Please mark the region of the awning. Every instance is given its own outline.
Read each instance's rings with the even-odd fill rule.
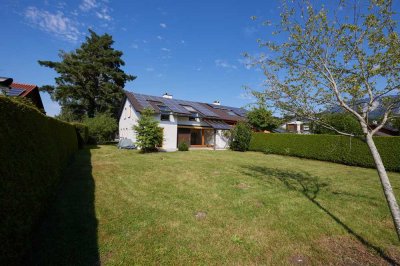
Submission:
[[[223,121],[221,120],[214,120],[204,119],[204,123],[205,122],[211,126],[212,128],[217,129],[226,130],[230,130],[231,128],[232,127]]]

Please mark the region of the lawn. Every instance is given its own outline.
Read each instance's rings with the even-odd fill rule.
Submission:
[[[69,168],[65,171],[64,180],[35,238],[34,249],[31,256],[32,263],[59,265],[95,265],[99,263],[107,265],[160,264],[358,264],[400,264],[400,243],[396,236],[376,172],[372,169],[366,169],[310,160],[251,152],[242,153],[229,151],[198,151],[167,153],[141,154],[135,151],[119,150],[112,146],[100,146],[79,151]],[[400,174],[389,173],[398,199],[400,195]]]

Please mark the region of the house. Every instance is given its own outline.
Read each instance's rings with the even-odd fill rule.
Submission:
[[[176,151],[179,144],[185,141],[191,148],[198,147],[209,147],[215,149],[226,149],[228,146],[228,140],[227,131],[239,121],[245,120],[246,110],[239,108],[223,106],[217,101],[212,104],[190,101],[173,99],[172,95],[166,93],[162,97],[133,93],[126,91],[119,117],[119,139],[129,139],[136,143],[136,136],[132,126],[137,124],[141,111],[146,108],[150,108],[154,110],[156,118],[164,131],[164,140],[162,146],[162,150],[169,151]]]
[[[279,128],[274,130],[274,132],[279,133],[290,133],[305,134],[309,134],[311,133],[309,123],[309,121],[303,119],[293,118],[277,127]]]
[[[39,89],[37,85],[30,84],[26,84],[13,82],[13,78],[8,78],[0,77],[0,88],[3,93],[8,96],[18,97],[22,97],[28,99],[40,110],[44,113],[45,113],[44,106],[40,96]]]

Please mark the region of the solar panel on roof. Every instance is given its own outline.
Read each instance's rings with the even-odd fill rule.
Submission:
[[[157,101],[161,102],[168,107],[174,112],[177,113],[185,114],[189,114],[191,113],[182,106],[183,105],[187,105],[192,107],[199,112],[206,116],[217,117],[217,115],[210,110],[204,107],[200,104],[195,102],[180,100],[164,98],[164,97],[153,96],[140,94],[134,94],[134,95],[141,106],[145,107],[143,108],[150,107],[151,109],[151,105],[147,102],[150,101]]]
[[[7,91],[6,92],[7,95],[10,96],[18,96],[22,94],[25,90],[24,89],[20,89],[12,88]]]
[[[213,128],[216,129],[228,130],[231,129],[231,126],[224,122],[225,121],[219,120],[211,120],[205,119],[207,120],[203,120],[208,124]]]

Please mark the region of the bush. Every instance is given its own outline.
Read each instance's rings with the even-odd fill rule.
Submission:
[[[247,123],[243,122],[238,122],[230,131],[230,148],[235,151],[244,151],[248,150],[250,141],[251,140],[252,132],[250,127]]]
[[[88,143],[89,135],[88,127],[84,124],[77,122],[73,122],[71,123],[75,128],[76,132],[78,141],[78,145],[80,149],[82,148]]]
[[[14,100],[14,98],[0,96],[0,123],[1,127],[0,136],[0,209],[1,216],[0,223],[0,264],[4,265],[21,263],[24,255],[30,247],[33,226],[37,223],[44,210],[49,198],[53,194],[61,176],[61,171],[77,148],[77,137],[74,127],[69,124],[46,116],[36,109]]]
[[[105,143],[114,139],[114,134],[118,128],[117,121],[110,114],[106,113],[98,114],[92,118],[84,118],[83,123],[88,127],[89,135],[88,139],[88,143],[93,144],[101,144]]]
[[[325,114],[321,116],[321,121],[332,126],[338,130],[342,132],[348,133],[359,136],[363,135],[362,129],[360,124],[356,118],[352,115],[348,113],[335,113],[333,114]],[[339,134],[334,131],[326,128],[316,123],[312,123],[312,127],[313,133],[318,134],[327,134],[334,135]]]
[[[150,152],[157,151],[157,147],[161,146],[163,141],[163,128],[159,127],[159,122],[155,119],[153,115],[154,113],[152,109],[144,109],[142,112],[137,124],[133,128],[137,135],[136,138],[137,144],[140,148],[142,152]]]
[[[188,151],[189,149],[189,147],[187,143],[185,142],[183,142],[178,145],[178,150],[181,151]]]
[[[375,165],[372,156],[366,143],[359,138],[353,137],[334,135],[311,135],[289,134],[273,134],[253,133],[252,139],[250,143],[250,150],[266,152],[276,154],[286,155],[332,162],[362,167],[375,168]],[[374,137],[374,140],[387,170],[392,171],[400,171],[400,137]]]

